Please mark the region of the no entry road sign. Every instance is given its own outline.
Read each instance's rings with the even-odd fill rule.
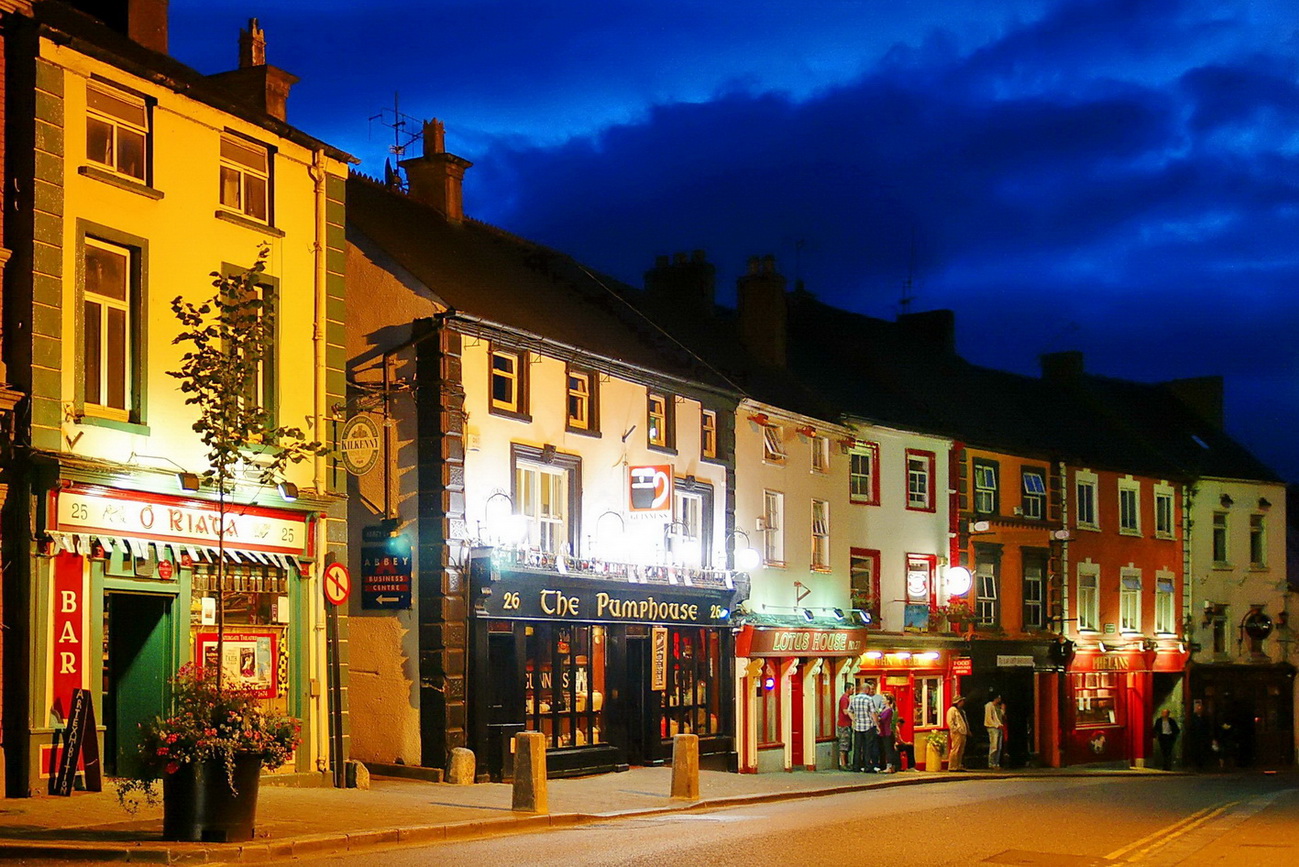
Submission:
[[[341,605],[346,602],[350,595],[352,585],[349,571],[343,564],[333,563],[326,567],[323,573],[323,591],[326,599],[334,605]]]

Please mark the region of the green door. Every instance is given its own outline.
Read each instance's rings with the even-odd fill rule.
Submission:
[[[113,775],[131,775],[138,767],[138,725],[165,713],[167,707],[167,680],[172,670],[171,647],[171,596],[119,592],[106,594],[105,605],[106,649],[104,688],[105,746],[106,771]]]

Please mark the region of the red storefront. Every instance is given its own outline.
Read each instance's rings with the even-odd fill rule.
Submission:
[[[960,694],[960,677],[970,673],[970,658],[959,648],[939,646],[938,642],[889,645],[887,636],[876,636],[871,650],[862,655],[854,676],[856,680],[874,683],[878,692],[893,693],[897,703],[899,731],[904,741],[913,742],[918,738],[917,756],[922,759],[924,752],[923,740],[927,731],[946,729],[945,715],[955,695]]]
[[[1116,648],[1099,641],[1095,646],[1079,647],[1067,670],[1065,689],[1065,707],[1062,713],[1064,765],[1125,761],[1134,766],[1143,766],[1152,756],[1151,728],[1159,703],[1181,679],[1187,657],[1184,646],[1177,642],[1146,643],[1135,647]]]

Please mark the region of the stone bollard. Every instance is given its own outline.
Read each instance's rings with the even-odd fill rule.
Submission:
[[[476,779],[476,762],[475,755],[472,750],[461,747],[452,749],[448,773],[448,783],[455,785],[472,785]]]
[[[362,763],[358,761],[348,761],[345,767],[345,784],[347,788],[368,789],[371,787],[371,783],[370,774],[367,767]]]
[[[532,731],[519,732],[515,739],[515,756],[513,786],[512,810],[521,812],[548,813],[546,782],[546,741],[544,733]]]
[[[671,798],[698,800],[700,796],[699,775],[699,737],[694,734],[678,734],[673,737],[673,756]]]

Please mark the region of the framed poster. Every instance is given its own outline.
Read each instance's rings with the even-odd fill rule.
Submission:
[[[275,698],[278,688],[278,635],[234,631],[227,631],[222,644],[222,669],[224,682],[253,689],[260,698]],[[218,663],[218,634],[214,631],[198,633],[196,644],[195,662],[207,671],[214,671]]]

